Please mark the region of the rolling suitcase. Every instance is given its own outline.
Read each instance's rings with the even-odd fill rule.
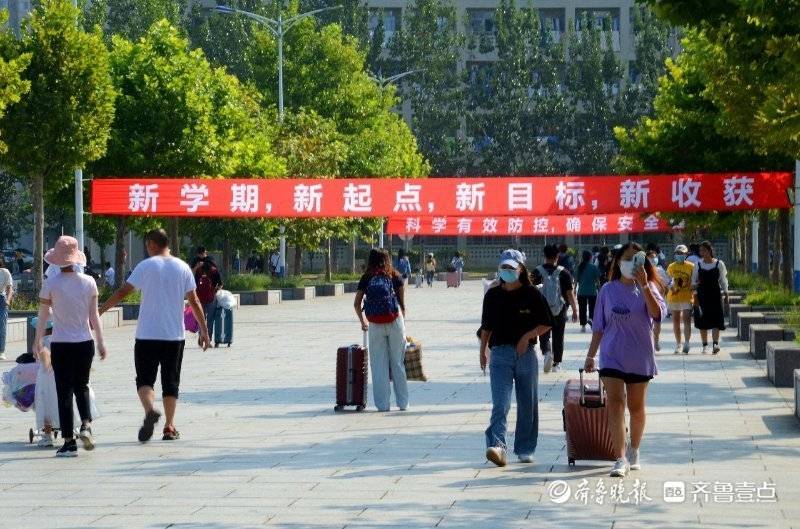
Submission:
[[[562,416],[566,439],[569,465],[575,465],[575,460],[606,460],[613,461],[617,459],[613,451],[611,434],[607,422],[608,413],[605,404],[605,391],[599,378],[595,381],[584,381],[584,369],[579,369],[580,379],[569,379],[564,388]]]
[[[454,288],[458,288],[460,285],[460,276],[459,272],[452,272],[448,271],[446,274],[446,278],[447,288],[453,287]]]
[[[232,309],[228,309],[221,307],[217,307],[214,324],[214,337],[215,347],[219,347],[219,344],[226,344],[229,348],[232,344],[233,338],[233,313]]]
[[[363,345],[355,344],[338,348],[336,364],[336,405],[333,411],[340,412],[347,406],[355,406],[357,411],[362,411],[366,408],[368,381],[368,366],[367,333],[365,332],[363,338]]]

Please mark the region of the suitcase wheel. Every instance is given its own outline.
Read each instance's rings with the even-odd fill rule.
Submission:
[[[230,348],[232,344],[230,343],[227,344],[228,348]]]
[[[334,408],[334,412],[339,412],[343,410],[343,406],[339,405],[336,405]]]
[[[569,466],[575,466],[575,459],[573,458],[569,458],[568,461]]]
[[[214,346],[216,348],[220,347],[219,346],[219,342],[216,342]]]
[[[29,430],[29,444],[32,444],[34,439],[34,432],[32,428],[30,429]]]
[[[363,411],[365,408],[365,406],[360,405],[356,407],[356,411],[359,412]]]

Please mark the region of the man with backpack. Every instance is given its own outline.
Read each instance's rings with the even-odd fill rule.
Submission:
[[[218,269],[212,260],[207,257],[198,260],[193,269],[197,294],[203,309],[206,319],[209,335],[213,335],[215,317],[217,308],[216,303],[216,292],[223,287],[222,279]]]
[[[540,340],[542,351],[545,356],[543,369],[545,373],[552,371],[558,371],[558,367],[562,360],[564,347],[564,335],[567,316],[566,316],[568,305],[572,310],[572,320],[574,324],[578,319],[578,308],[574,293],[572,276],[568,270],[559,264],[559,248],[554,245],[545,245],[544,250],[545,263],[534,268],[533,274],[533,283],[538,286],[547,301],[553,316],[553,325],[551,330],[541,336]]]

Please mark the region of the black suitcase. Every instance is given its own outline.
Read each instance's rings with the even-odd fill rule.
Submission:
[[[221,307],[217,307],[214,322],[214,337],[215,347],[219,347],[219,344],[227,344],[229,348],[233,342],[233,310]]]
[[[340,412],[347,406],[355,406],[356,411],[362,411],[366,408],[368,383],[368,365],[367,334],[364,333],[363,345],[355,344],[338,348],[336,366],[336,405],[333,411]]]

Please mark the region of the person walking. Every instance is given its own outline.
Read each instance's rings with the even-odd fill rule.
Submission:
[[[218,269],[214,262],[207,257],[198,260],[193,268],[193,272],[195,281],[197,294],[206,317],[206,325],[210,337],[214,332],[214,323],[216,319],[217,308],[216,297],[217,292],[223,287],[223,282]]]
[[[575,270],[575,265],[573,256],[571,255],[569,247],[563,243],[558,246],[558,256],[557,265],[563,267],[570,275],[573,279],[576,277]]]
[[[398,253],[398,271],[401,275],[404,282],[404,286],[408,285],[409,280],[412,274],[411,264],[409,258],[404,249],[401,248]]]
[[[426,282],[429,287],[432,287],[436,275],[436,271],[437,263],[433,253],[428,253],[425,264],[425,274]]]
[[[464,259],[460,252],[456,251],[451,261],[451,266],[457,274],[459,287],[463,279]]]
[[[111,265],[107,260],[104,264],[104,271],[103,276],[105,285],[111,288],[113,288],[115,284],[115,271]]]
[[[368,333],[368,349],[373,385],[373,397],[378,411],[385,412],[390,410],[390,375],[393,382],[396,402],[401,412],[408,409],[408,389],[404,361],[406,344],[404,318],[406,311],[404,300],[404,282],[399,273],[392,268],[390,255],[386,250],[373,248],[369,253],[366,271],[359,281],[354,302],[354,307],[363,331]]]
[[[725,330],[723,301],[728,304],[728,289],[727,272],[724,262],[714,257],[713,245],[708,241],[703,241],[699,246],[699,253],[701,260],[693,269],[691,285],[694,291],[695,325],[700,331],[703,355],[708,352],[708,331],[712,330],[712,354],[716,355],[720,352],[719,339],[720,330]]]
[[[572,323],[578,322],[578,309],[573,287],[573,280],[571,274],[562,266],[557,264],[559,257],[559,249],[554,245],[545,245],[544,250],[545,263],[536,267],[533,272],[533,284],[539,286],[550,307],[553,317],[552,329],[546,332],[541,338],[541,346],[542,352],[545,356],[543,370],[546,373],[559,370],[559,366],[563,358],[565,325],[566,325],[568,306],[572,309]]]
[[[647,258],[653,267],[659,279],[660,293],[663,298],[666,294],[666,286],[669,280],[666,272],[662,266],[660,266],[660,251],[657,246],[651,245],[647,251]],[[660,351],[661,320],[657,321],[654,321],[653,333],[654,343],[654,348],[656,352]]]
[[[86,265],[86,257],[79,249],[78,240],[69,236],[61,236],[44,257],[45,262],[60,268],[60,273],[45,281],[39,294],[39,310],[33,352],[38,358],[42,355],[46,325],[52,311],[53,330],[50,340],[50,361],[54,375],[58,400],[58,410],[59,422],[64,443],[55,454],[59,457],[77,457],[77,443],[74,436],[74,422],[73,397],[76,402],[81,422],[79,437],[85,450],[92,450],[95,446],[91,428],[92,421],[89,383],[92,361],[95,354],[95,343],[101,360],[108,357],[97,305],[98,293],[96,282],[88,275],[75,272],[73,265]]]
[[[0,361],[6,360],[5,348],[6,348],[7,327],[8,313],[13,297],[13,281],[11,273],[6,266],[3,256],[0,253]]]
[[[484,295],[481,321],[479,362],[483,372],[489,365],[492,405],[490,423],[485,432],[486,442],[486,458],[497,466],[505,466],[507,462],[507,418],[511,405],[512,388],[516,390],[517,420],[514,438],[514,451],[520,462],[531,463],[538,439],[538,366],[534,347],[538,338],[551,328],[553,318],[547,301],[539,290],[531,284],[523,254],[510,248],[501,254],[498,273],[499,284],[489,289]]]
[[[669,265],[666,272],[669,279],[667,295],[668,308],[672,315],[673,329],[676,342],[674,354],[688,354],[690,350],[690,343],[692,331],[692,277],[695,266],[687,260],[689,250],[684,244],[676,246],[674,253],[674,262]],[[680,330],[683,325],[683,334]]]
[[[166,418],[162,439],[168,441],[179,439],[180,435],[175,426],[175,416],[179,391],[180,376],[185,342],[183,315],[186,299],[200,327],[198,343],[203,351],[209,347],[210,341],[203,310],[197,295],[193,272],[184,261],[171,255],[166,232],[161,228],[146,233],[145,243],[149,257],[136,266],[124,285],[109,298],[100,309],[101,314],[116,304],[135,289],[141,290],[142,296],[135,338],[134,353],[137,392],[145,413],[144,421],[138,433],[138,441],[143,442],[149,441],[162,414],[154,408],[154,386],[160,367],[163,404]]]
[[[622,247],[612,266],[610,281],[600,289],[592,328],[593,333],[584,367],[588,373],[597,370],[596,357],[599,349],[599,374],[607,392],[606,406],[613,448],[617,458],[610,475],[614,477],[624,477],[628,471],[641,469],[639,450],[643,436],[646,419],[646,395],[649,381],[658,373],[652,336],[653,322],[661,319],[667,308],[660,293],[660,280],[653,266],[642,254],[640,245],[631,241]],[[630,414],[630,444],[626,443],[625,406]]]
[[[606,245],[599,250],[598,255],[596,259],[596,264],[598,268],[599,274],[599,286],[601,286],[607,282],[609,273],[610,264],[611,264],[610,250]]]
[[[587,322],[591,327],[598,290],[598,286],[600,273],[598,267],[592,263],[592,252],[585,250],[582,254],[582,259],[577,268],[577,298],[579,309],[579,319],[582,333],[586,333],[586,328]]]

